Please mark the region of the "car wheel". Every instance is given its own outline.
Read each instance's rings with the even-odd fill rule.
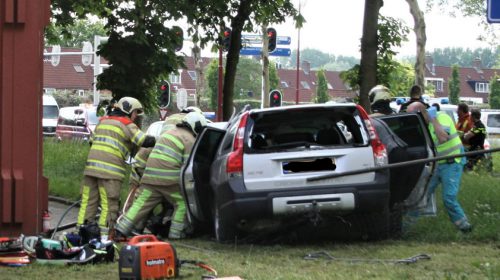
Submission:
[[[403,213],[402,215],[402,210],[400,207],[396,207],[390,211],[389,216],[389,237],[394,239],[398,239],[402,237],[402,219]]]
[[[386,208],[380,212],[366,213],[361,213],[357,215],[356,220],[358,231],[361,235],[362,240],[370,241],[383,240],[388,238],[390,234],[390,217],[388,208]]]
[[[225,242],[234,240],[236,236],[236,229],[234,221],[229,215],[222,216],[218,207],[214,204],[214,231],[215,237],[218,242]]]

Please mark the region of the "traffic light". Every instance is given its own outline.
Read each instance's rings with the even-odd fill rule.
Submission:
[[[226,27],[224,30],[222,40],[222,46],[224,51],[228,51],[230,47],[231,39],[231,29]]]
[[[184,42],[183,33],[183,29],[178,26],[173,26],[172,29],[173,33],[174,31],[175,36],[174,40],[175,40],[174,44],[175,48],[175,51],[180,51],[183,47],[183,40]]]
[[[166,81],[162,81],[159,88],[160,92],[159,101],[159,106],[165,108],[163,107],[168,107],[168,106],[170,102],[170,84]]]
[[[282,104],[282,94],[280,91],[276,90],[272,90],[270,94],[270,99],[269,106],[272,107],[280,107]]]
[[[268,43],[268,52],[271,53],[276,49],[277,41],[277,31],[273,28],[269,28],[267,29]]]

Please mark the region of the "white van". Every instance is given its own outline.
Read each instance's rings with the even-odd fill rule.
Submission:
[[[43,131],[43,136],[55,136],[58,116],[59,114],[59,107],[54,97],[50,95],[45,95],[44,93],[43,98],[43,117],[42,121]]]
[[[482,109],[481,112],[481,120],[485,126],[487,134],[487,138],[492,147],[500,147],[500,110],[490,109]]]

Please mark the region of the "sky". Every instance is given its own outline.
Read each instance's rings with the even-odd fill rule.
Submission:
[[[360,40],[362,33],[364,6],[364,0],[300,0],[302,5],[301,12],[305,16],[306,22],[300,32],[300,49],[314,48],[330,54],[360,57]],[[480,18],[473,19],[461,17],[455,18],[448,16],[446,12],[435,11],[425,14],[427,38],[426,50],[431,51],[436,48],[459,47],[475,49],[480,47],[489,48],[488,44],[478,41],[477,39],[483,28],[479,26]],[[382,15],[402,19],[411,30],[408,36],[409,41],[404,43],[399,52],[399,56],[416,55],[415,35],[412,30],[413,24],[413,19],[409,11],[409,6],[405,0],[384,0],[384,5],[380,11]],[[290,48],[297,49],[298,32],[294,27],[293,20],[289,21],[283,24],[273,26],[277,30],[278,36],[291,36],[292,42]],[[425,1],[419,1],[420,9],[425,9]],[[293,0],[297,8],[299,0]]]

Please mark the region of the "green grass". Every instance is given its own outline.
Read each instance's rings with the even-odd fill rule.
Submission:
[[[43,143],[44,153],[44,174],[49,180],[49,194],[52,195],[65,198],[69,200],[75,201],[80,198],[80,187],[83,177],[83,172],[90,147],[88,143],[77,141],[68,141],[60,142],[52,138],[46,138]],[[123,187],[121,196],[123,202],[126,197],[129,187]],[[124,185],[128,186],[128,173]]]
[[[401,240],[392,240],[371,243],[365,242],[336,242],[330,240],[308,244],[301,243],[284,245],[278,244],[268,246],[245,244],[217,244],[209,236],[174,242],[179,258],[201,260],[213,266],[221,276],[237,275],[245,279],[494,279],[500,279],[500,176],[500,153],[495,153],[494,158],[494,176],[480,171],[464,174],[459,199],[466,213],[475,227],[471,234],[463,235],[454,228],[443,209],[440,192],[438,192],[438,216],[421,218]],[[66,198],[77,199],[88,146],[74,143],[52,143],[48,141],[44,143],[45,153],[45,165],[44,174],[49,177],[50,193],[56,195],[70,194]],[[2,269],[2,279],[117,279],[118,275],[118,263],[83,266],[57,267],[34,264],[23,268],[10,268]],[[350,262],[345,258],[364,259],[394,259],[405,258],[422,253],[431,254],[432,260],[423,260],[413,264],[405,265],[380,262]],[[307,253],[325,251],[339,259],[333,260],[303,260]],[[181,269],[181,279],[198,279],[205,272],[188,267]]]

